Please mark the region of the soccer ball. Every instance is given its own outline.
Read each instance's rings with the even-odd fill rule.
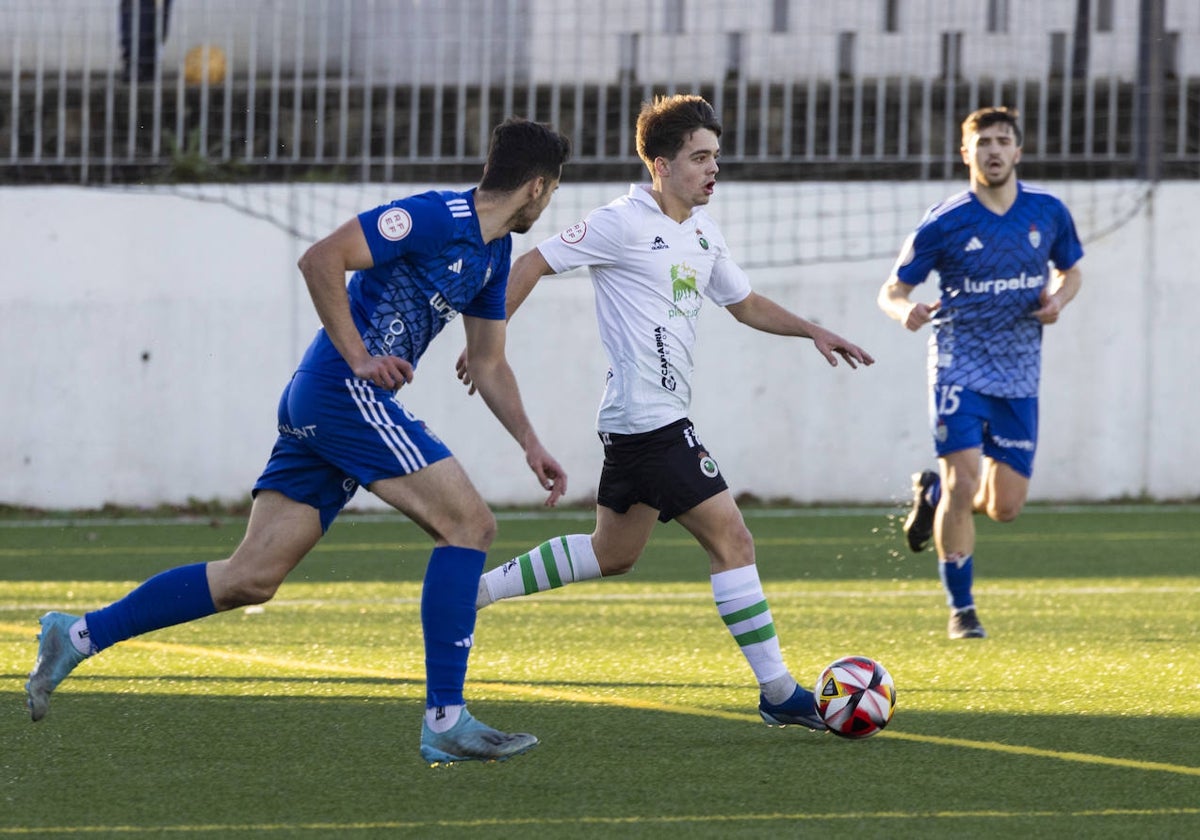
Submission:
[[[880,663],[864,656],[849,656],[833,662],[822,671],[816,685],[817,711],[833,735],[850,739],[861,739],[876,734],[888,724],[892,717],[896,701],[896,692],[893,678]]]

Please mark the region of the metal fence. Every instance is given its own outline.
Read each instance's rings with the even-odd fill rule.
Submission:
[[[491,126],[510,113],[552,122],[573,137],[577,178],[623,178],[641,171],[633,149],[632,124],[640,103],[658,93],[695,91],[710,99],[725,119],[724,160],[761,179],[944,178],[957,164],[958,122],[974,106],[1003,103],[1020,108],[1026,125],[1023,170],[1034,178],[1195,177],[1200,173],[1200,9],[1159,0],[931,0],[819,3],[808,0],[597,0],[588,4],[522,0],[446,0],[439,2],[362,0],[0,0],[0,179],[8,183],[93,183],[309,180],[398,181],[477,173]]]

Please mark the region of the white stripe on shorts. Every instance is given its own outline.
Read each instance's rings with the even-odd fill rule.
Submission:
[[[419,447],[413,444],[406,431],[394,423],[383,405],[376,399],[375,392],[367,381],[358,379],[346,379],[345,382],[365,421],[375,429],[385,444],[408,474],[429,465]]]

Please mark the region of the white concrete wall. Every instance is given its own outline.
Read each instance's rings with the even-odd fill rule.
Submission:
[[[259,473],[275,437],[275,400],[317,325],[294,263],[305,245],[273,225],[213,202],[195,201],[164,191],[122,192],[59,187],[0,190],[0,502],[57,509],[241,499]],[[884,317],[875,307],[874,294],[890,269],[891,257],[751,272],[758,290],[860,342],[879,359],[870,370],[830,369],[807,342],[767,336],[741,327],[721,309],[703,313],[693,420],[736,491],[803,502],[881,502],[906,497],[909,473],[933,462],[925,421],[924,342]],[[1146,495],[1161,499],[1200,496],[1200,354],[1193,336],[1200,314],[1194,268],[1200,261],[1200,243],[1189,220],[1200,197],[1196,184],[1164,184],[1135,220],[1087,245],[1084,291],[1059,324],[1047,329],[1041,444],[1032,494],[1035,499],[1094,500]],[[510,333],[510,354],[541,437],[570,472],[570,501],[591,501],[602,454],[591,427],[606,367],[595,333],[590,284],[579,275],[546,280],[515,318]],[[452,374],[462,342],[461,327],[453,323],[424,358],[404,400],[448,442],[493,504],[537,503],[542,496],[516,445]],[[518,253],[578,217],[582,209],[624,191],[624,185],[566,185],[534,232],[518,242]],[[756,185],[723,184],[712,210],[728,209],[730,241],[751,235],[738,221],[761,193]],[[929,201],[930,183],[887,187],[910,227]],[[361,203],[361,188],[311,187],[329,191],[327,207]],[[807,219],[811,208],[774,205],[779,218]]]

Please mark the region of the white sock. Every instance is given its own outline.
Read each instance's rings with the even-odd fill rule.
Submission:
[[[760,684],[760,689],[767,702],[776,705],[782,704],[790,698],[798,686],[798,681],[789,673],[776,679]]]
[[[79,653],[90,656],[94,652],[91,641],[85,618],[81,617],[77,621],[73,623],[68,632],[70,638],[73,645]]]
[[[484,574],[480,579],[476,608],[480,609],[498,600],[526,595],[563,586],[569,583],[601,577],[601,571],[592,547],[590,535],[572,534],[551,539],[528,552],[510,560]]]
[[[795,685],[783,660],[771,613],[761,586],[756,565],[752,565],[717,573],[710,576],[713,594],[719,613],[747,660],[764,694],[769,690],[768,702],[777,703],[787,699]],[[772,698],[777,697],[790,682],[791,690],[777,700]]]
[[[436,733],[441,733],[451,729],[458,721],[466,705],[452,705],[427,708],[425,714],[425,720],[430,729]]]

